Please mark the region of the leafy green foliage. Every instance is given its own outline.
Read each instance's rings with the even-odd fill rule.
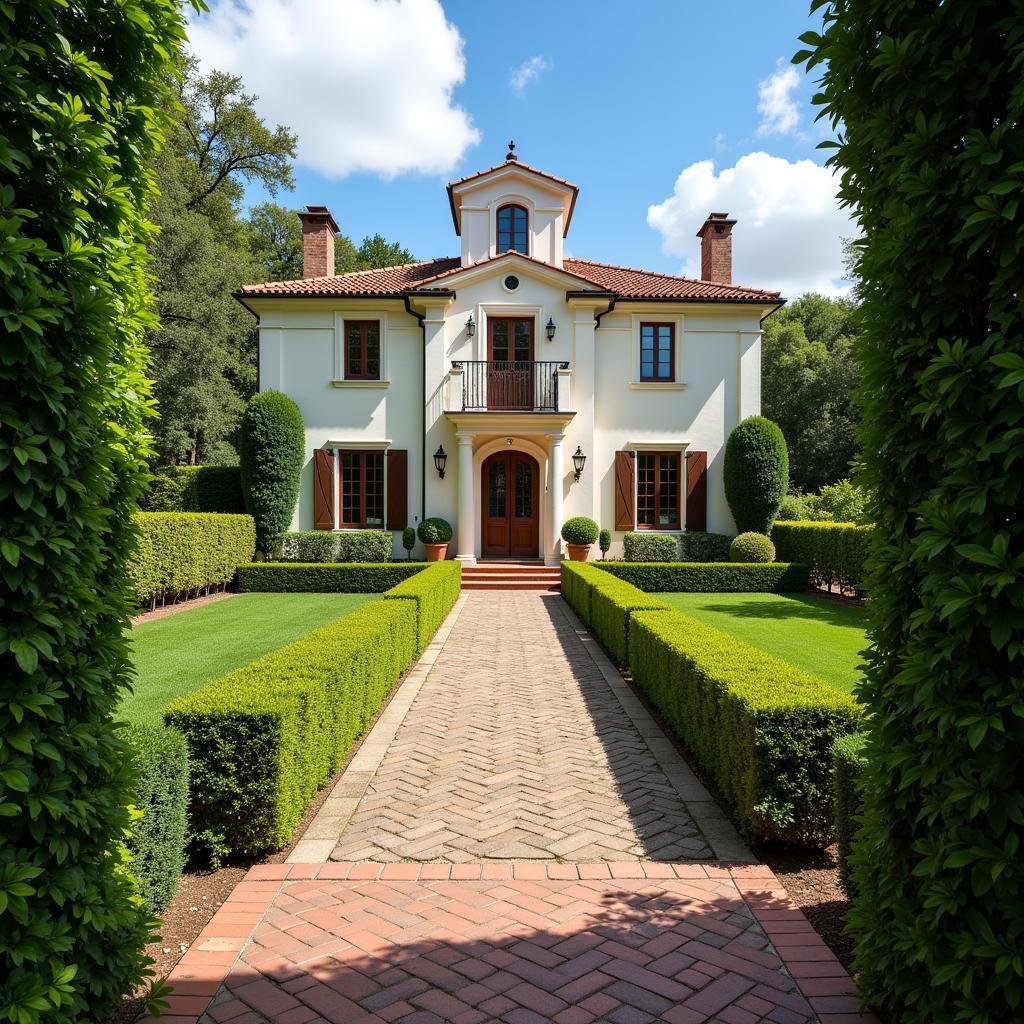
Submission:
[[[599,568],[648,592],[711,592],[800,592],[807,588],[808,566],[797,563],[694,563],[680,562],[652,563],[607,562]]]
[[[140,498],[139,505],[145,511],[182,512],[244,513],[245,509],[241,486],[239,467],[203,466],[169,466],[154,472],[148,493]]]
[[[771,540],[763,534],[751,532],[747,532],[739,535],[731,542],[729,555],[730,561],[738,563],[773,563],[776,559],[775,547]]]
[[[424,570],[426,563],[406,561],[383,564],[335,563],[260,562],[238,566],[239,589],[244,592],[267,592],[288,593],[311,592],[334,593],[379,593]]]
[[[285,532],[275,539],[273,557],[281,561],[318,562],[386,562],[391,560],[393,541],[391,531],[373,530],[347,530],[337,533],[322,530]]]
[[[285,844],[318,789],[340,765],[353,741],[364,729],[399,676],[412,661],[416,650],[415,605],[409,601],[373,601],[309,635],[169,704],[164,713],[167,724],[182,731],[188,740],[192,778],[190,805],[192,829],[220,852],[260,853]]]
[[[846,478],[833,484],[822,487],[819,495],[809,494],[802,499],[804,514],[796,518],[812,521],[826,521],[868,523],[865,508],[865,496],[861,488]]]
[[[604,559],[611,546],[612,538],[612,534],[609,529],[605,528],[600,530],[598,538],[599,549],[602,554],[602,559]]]
[[[819,845],[829,842],[832,834],[831,780],[833,740],[858,728],[860,712],[853,698],[819,679],[679,612],[637,612],[632,618],[629,662],[633,678],[715,783],[747,835]]]
[[[158,727],[130,726],[124,733],[131,750],[136,774],[131,804],[142,816],[133,824],[127,844],[132,855],[131,870],[138,882],[140,892],[151,913],[160,913],[176,894],[185,859],[189,781],[188,748],[184,736],[175,730]]]
[[[592,597],[595,584],[602,580],[601,571],[596,565],[585,562],[562,561],[560,567],[561,595],[588,628],[592,625]],[[617,563],[605,563],[610,566]]]
[[[1020,1019],[1024,1010],[1024,857],[1024,781],[1019,767],[1024,735],[1024,362],[1021,350],[1024,257],[1021,200],[1024,190],[1024,91],[1021,87],[1024,23],[1017,5],[990,0],[966,4],[893,4],[877,0],[845,0],[825,5],[823,31],[802,37],[808,48],[796,57],[823,74],[817,101],[839,135],[833,145],[841,199],[855,211],[863,238],[856,247],[854,272],[860,281],[863,332],[859,337],[862,471],[875,533],[866,577],[873,646],[860,698],[868,709],[863,827],[853,859],[857,895],[850,918],[856,941],[855,966],[864,994],[900,1024],[953,1021],[985,1024]]]
[[[628,532],[623,537],[624,556],[627,562],[667,562],[677,560],[679,547],[676,536],[647,532]]]
[[[687,562],[723,562],[728,561],[732,537],[729,535],[696,531],[688,531],[680,536],[680,560]]]
[[[788,443],[790,482],[802,491],[811,492],[847,476],[856,451],[855,434],[858,418],[852,392],[861,379],[853,348],[858,331],[856,304],[848,299],[833,299],[809,293],[777,311],[763,323],[762,348],[762,412],[779,425]]]
[[[246,508],[255,520],[257,550],[266,552],[271,550],[274,538],[285,531],[291,520],[297,500],[305,445],[304,426],[300,410],[291,398],[277,391],[269,390],[256,394],[248,403],[242,419],[240,434],[241,479]]]
[[[255,549],[255,530],[251,516],[207,513],[153,513],[139,512],[134,517],[137,530],[137,543],[128,565],[133,591],[142,602],[186,595],[196,595],[202,590],[225,585],[233,580],[238,565],[251,559]]]
[[[836,842],[838,855],[840,884],[848,897],[854,898],[851,858],[858,826],[858,818],[862,809],[862,776],[866,761],[863,754],[865,738],[861,733],[838,738],[833,745],[834,768],[833,791]]]
[[[654,609],[667,610],[669,606],[659,599],[651,597],[636,587],[613,576],[606,574],[594,580],[591,598],[591,624],[594,632],[617,665],[627,665],[629,658],[630,624],[633,615],[638,611]]]
[[[411,560],[413,550],[416,543],[416,533],[414,527],[408,526],[402,530],[402,545],[407,553],[407,559]]]
[[[147,166],[160,141],[158,111],[163,102],[169,60],[184,37],[179,6],[169,0],[73,5],[41,0],[32,4],[0,4],[0,312],[4,332],[0,354],[0,822],[0,1020],[29,1024],[79,1024],[104,1020],[115,1002],[150,975],[143,949],[154,928],[125,863],[131,780],[128,747],[113,726],[112,713],[131,675],[125,637],[129,590],[125,565],[133,540],[131,513],[144,486],[147,451],[143,421],[150,405],[142,331],[153,322],[147,291],[145,210],[153,187]]]
[[[592,545],[599,537],[599,526],[593,519],[583,516],[576,516],[568,519],[564,522],[561,531],[561,537],[567,544],[582,545]]]
[[[864,588],[865,566],[874,532],[873,527],[851,523],[813,522],[776,522],[771,532],[778,558],[803,563],[810,567],[810,581],[812,585],[830,587],[837,583],[844,590],[862,592]]]
[[[786,441],[777,424],[761,416],[752,416],[740,422],[731,432],[726,444],[724,467],[725,494],[738,531],[768,534],[788,485],[789,466]]]
[[[452,539],[452,527],[446,520],[436,517],[427,517],[417,527],[417,535],[422,543],[446,543]]]
[[[791,493],[783,497],[775,522],[804,521],[809,520],[806,502],[803,496]]]
[[[416,609],[418,650],[422,650],[439,627],[458,598],[461,591],[461,563],[453,560],[430,563],[427,567],[386,591],[383,596],[388,600],[405,600],[414,602]]]

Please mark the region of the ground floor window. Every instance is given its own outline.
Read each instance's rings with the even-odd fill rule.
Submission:
[[[637,528],[642,529],[681,529],[680,485],[681,475],[681,452],[639,452],[637,456]]]
[[[372,452],[339,450],[338,455],[340,462],[339,471],[340,525],[371,528],[384,526],[384,453],[379,451]]]

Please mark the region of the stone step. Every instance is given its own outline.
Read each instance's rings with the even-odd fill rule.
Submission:
[[[499,578],[495,579],[477,579],[463,580],[461,589],[465,591],[474,590],[492,590],[523,591],[528,590],[558,592],[560,585],[558,581],[538,580],[534,579]]]

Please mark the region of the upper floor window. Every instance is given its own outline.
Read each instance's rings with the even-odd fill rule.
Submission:
[[[379,320],[346,320],[344,326],[344,337],[345,345],[344,358],[345,378],[351,380],[379,380],[381,364],[381,332]]]
[[[675,381],[675,325],[671,323],[640,323],[640,381]]]
[[[496,215],[497,235],[497,243],[496,250],[498,254],[511,250],[527,255],[527,230],[528,216],[525,208],[517,204],[508,204],[499,208]]]

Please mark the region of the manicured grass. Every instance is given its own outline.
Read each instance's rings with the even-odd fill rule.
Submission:
[[[809,596],[760,593],[664,593],[657,595],[682,612],[762,649],[781,659],[828,681],[838,690],[849,692],[862,674],[860,652],[867,646],[864,611]]]
[[[132,628],[133,661],[137,672],[133,694],[126,697],[120,708],[120,717],[136,724],[162,725],[162,709],[171,699],[189,693],[211,679],[217,678],[301,637],[319,627],[341,617],[368,601],[380,599],[374,594],[256,593],[244,594],[172,614]]]

